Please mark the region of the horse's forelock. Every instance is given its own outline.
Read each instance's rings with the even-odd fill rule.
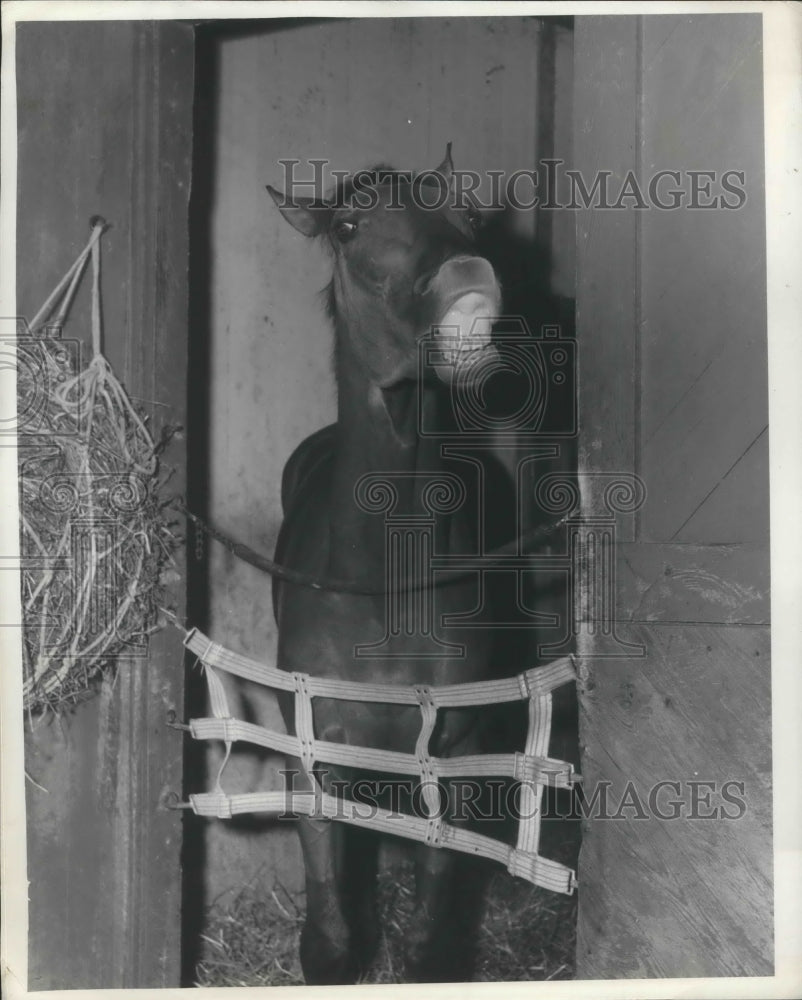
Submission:
[[[398,179],[402,181],[408,181],[412,178],[408,172],[401,171],[388,164],[377,164],[340,179],[328,198],[327,202],[335,207],[348,205],[352,199],[367,187],[375,188],[393,179]]]
[[[374,189],[391,182],[412,184],[419,178],[426,184],[432,183],[432,171],[426,171],[422,174],[400,170],[388,164],[381,163],[361,170],[341,178],[325,199],[326,204],[334,210],[351,206],[362,191],[368,188]],[[355,205],[359,207],[358,200]]]

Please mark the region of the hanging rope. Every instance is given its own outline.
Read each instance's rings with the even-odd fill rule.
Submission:
[[[193,523],[198,537],[203,536],[212,538],[238,559],[277,579],[322,591],[348,593],[366,596],[375,596],[387,593],[387,588],[368,581],[330,577],[320,577],[282,565],[245,544],[233,539],[209,524],[189,509],[182,501],[178,500],[175,504]],[[517,554],[531,555],[535,543],[542,541],[565,525],[573,515],[571,511],[562,517],[525,533],[489,552],[482,554],[483,566],[490,569],[494,559]],[[409,592],[441,588],[462,582],[476,575],[475,567],[439,571],[433,580],[428,576],[404,582],[404,590]]]
[[[84,434],[86,440],[91,437],[93,421],[95,417],[95,402],[99,398],[108,410],[114,412],[122,411],[135,427],[140,438],[150,445],[148,458],[143,462],[141,454],[132,455],[127,435],[119,434],[118,441],[125,460],[130,463],[132,470],[146,476],[153,475],[156,465],[150,434],[102,352],[102,330],[100,284],[101,271],[100,252],[100,237],[108,226],[104,219],[95,215],[91,221],[92,231],[89,241],[31,323],[31,333],[38,334],[63,293],[57,315],[50,326],[63,327],[71,307],[88,259],[92,259],[91,333],[93,354],[88,366],[82,371],[67,379],[54,390],[53,396],[66,412],[75,416],[86,413],[89,419]]]

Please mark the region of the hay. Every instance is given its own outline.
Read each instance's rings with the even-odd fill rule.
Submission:
[[[112,667],[119,656],[145,655],[147,636],[155,630],[172,553],[178,544],[161,490],[166,476],[160,473],[158,455],[167,435],[156,445],[147,427],[146,418],[138,412],[99,349],[99,239],[105,225],[98,219],[88,245],[35,319],[30,335],[19,339],[17,373],[20,453],[19,481],[21,522],[24,706],[30,714],[58,708],[86,696],[99,673]],[[59,333],[85,263],[91,254],[94,263],[93,332],[94,356],[87,367],[78,371],[74,354]],[[58,322],[41,333],[41,323],[62,291],[65,296]]]
[[[498,870],[490,881],[485,894],[484,911],[476,945],[473,981],[500,982],[571,979],[574,974],[576,898],[552,893]],[[256,884],[243,887],[230,901],[218,900],[209,910],[195,985],[203,987],[300,985],[304,982],[297,953],[303,919],[303,900],[296,902],[277,881],[268,892]],[[382,936],[376,960],[362,982],[384,984],[405,982],[403,953],[408,931],[414,922],[414,863],[406,859],[382,871],[379,876],[379,905]],[[576,845],[574,832],[565,842],[565,860],[574,853]]]
[[[255,986],[300,985],[304,982],[298,957],[298,953],[303,914],[292,897],[277,881],[267,895],[250,885],[243,888],[226,905],[221,901],[211,908],[206,931],[202,936],[201,956],[196,971],[196,986]]]
[[[539,981],[569,979],[574,977],[576,926],[576,897],[558,895],[530,885],[503,872],[495,875],[488,894],[487,905],[477,957],[474,981]]]

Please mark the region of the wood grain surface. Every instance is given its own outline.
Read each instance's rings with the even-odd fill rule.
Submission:
[[[635,516],[620,516],[616,565],[616,633],[646,649],[642,657],[594,660],[594,639],[582,647],[579,732],[587,800],[607,788],[614,819],[597,807],[586,820],[579,874],[578,976],[586,978],[766,975],[773,970],[772,903],[770,593],[768,546],[767,416],[763,186],[761,23],[755,16],[674,16],[577,18],[575,37],[575,158],[587,181],[602,168],[623,179],[630,169],[644,188],[657,170],[681,170],[687,205],[691,171],[744,170],[747,200],[740,210],[584,210],[577,213],[578,255],[577,317],[580,366],[580,468],[637,473],[646,487],[646,501]],[[722,799],[726,789],[742,802],[736,807]],[[677,808],[675,820],[656,814]]]
[[[31,317],[87,240],[90,216],[102,215],[111,227],[103,238],[102,286],[105,354],[134,401],[146,410],[156,439],[165,425],[185,428],[187,332],[188,206],[190,179],[194,38],[190,26],[168,22],[22,23],[17,38],[19,149],[18,234],[18,311]],[[116,682],[104,681],[98,697],[28,730],[26,741],[27,803],[30,894],[29,989],[178,986],[180,953],[181,815],[165,809],[164,794],[182,789],[182,740],[165,725],[168,709],[183,710],[183,649],[177,633],[163,632],[152,638],[147,656],[119,661]],[[64,336],[80,338],[89,351],[89,281],[85,279]],[[177,434],[161,459],[174,472],[170,487],[180,494],[185,474],[184,433]],[[178,553],[175,576],[164,599],[181,614],[184,604],[183,553]]]

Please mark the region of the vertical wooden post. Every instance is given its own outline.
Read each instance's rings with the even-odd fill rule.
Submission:
[[[101,214],[112,226],[103,239],[104,352],[134,401],[148,412],[150,429],[157,441],[164,427],[184,428],[186,407],[188,216],[191,159],[194,45],[193,28],[177,22],[23,23],[17,35],[19,142],[18,239],[18,312],[32,315],[86,239],[90,215]],[[99,696],[26,735],[26,769],[42,788],[28,784],[27,807],[30,894],[29,989],[152,987],[179,986],[181,819],[163,804],[167,789],[181,790],[182,742],[165,724],[167,712],[183,705],[183,649],[178,635],[165,630],[151,637],[147,657],[119,661],[115,683],[104,681]],[[170,492],[182,493],[185,476],[184,430],[175,434],[160,461],[171,472]],[[88,297],[83,289],[64,336],[87,338]],[[175,578],[164,600],[182,614],[184,604],[184,552],[178,552]]]

